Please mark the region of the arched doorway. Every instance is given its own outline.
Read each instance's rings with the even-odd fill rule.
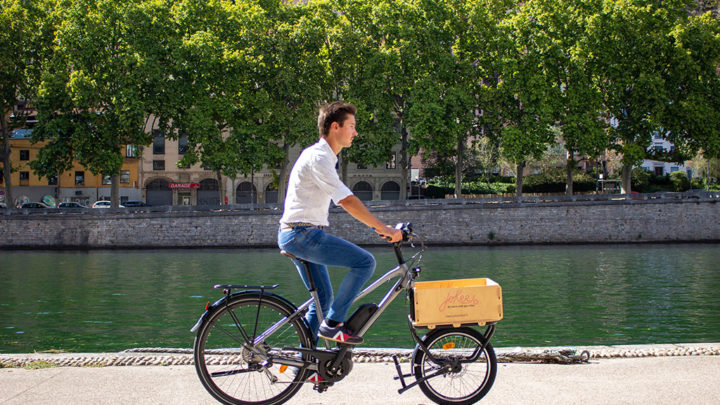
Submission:
[[[220,205],[219,189],[217,179],[205,179],[200,182],[200,186],[197,192],[197,205]]]
[[[360,200],[365,201],[371,201],[373,198],[373,193],[372,186],[368,183],[364,181],[360,181],[354,185],[352,189],[353,194],[355,194]]]
[[[238,185],[236,191],[236,204],[248,204],[257,202],[257,191],[255,187],[252,183],[248,182],[243,182]]]
[[[400,185],[393,181],[388,181],[382,185],[381,192],[381,200],[399,200],[400,196]]]
[[[172,198],[173,196],[172,191],[169,187],[169,182],[166,180],[158,178],[149,182],[146,187],[146,203],[153,206],[168,205],[172,205]]]
[[[265,190],[265,203],[277,203],[278,201],[278,189],[271,183],[269,184],[268,184]]]

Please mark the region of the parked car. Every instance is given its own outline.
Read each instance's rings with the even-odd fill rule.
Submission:
[[[87,208],[87,207],[79,203],[75,202],[63,202],[58,205],[58,208]]]
[[[103,200],[99,201],[96,201],[96,202],[92,204],[92,208],[111,208],[111,201]],[[124,205],[120,204],[122,205],[119,205],[119,208],[124,208]]]
[[[123,203],[123,206],[126,207],[146,207],[150,206],[150,205],[142,201],[131,200]]]
[[[25,209],[26,208],[50,208],[50,207],[43,203],[39,202],[30,202],[22,204],[21,208]]]

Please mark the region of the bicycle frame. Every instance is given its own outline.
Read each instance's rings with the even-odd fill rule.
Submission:
[[[363,327],[357,333],[358,336],[363,336],[379,317],[391,302],[404,290],[408,288],[412,279],[412,274],[406,263],[402,263],[379,278],[370,285],[361,291],[353,303],[355,303],[375,290],[382,284],[396,277],[399,277],[398,281],[390,289],[378,305],[377,311],[371,316]],[[323,319],[323,316],[317,295],[313,293],[313,297],[304,302],[290,317],[286,317],[274,324],[255,338],[252,344],[254,346],[261,343],[271,335],[289,322],[295,317],[303,313],[315,301],[318,312],[318,316],[321,323]],[[329,348],[329,342],[325,341],[326,347]]]

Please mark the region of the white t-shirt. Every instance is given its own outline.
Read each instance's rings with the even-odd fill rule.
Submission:
[[[290,174],[288,188],[284,205],[284,211],[280,224],[288,224],[300,222],[321,226],[329,226],[328,213],[331,199],[335,204],[354,193],[340,180],[335,167],[338,159],[324,138],[320,138],[318,142],[302,151]]]

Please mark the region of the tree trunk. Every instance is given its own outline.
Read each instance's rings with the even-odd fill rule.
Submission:
[[[623,164],[622,171],[622,194],[629,194],[632,192],[631,185],[632,165],[627,164]]]
[[[285,198],[287,186],[287,177],[289,161],[289,152],[290,148],[288,144],[283,144],[284,157],[282,162],[281,162],[278,180],[278,203],[283,204]]]
[[[115,175],[111,176],[111,207],[118,208],[120,204],[119,185],[120,187],[119,179],[119,175]]]
[[[224,205],[225,197],[225,186],[223,182],[222,181],[222,175],[220,170],[219,170],[217,171],[216,172],[216,177],[218,185],[219,203],[219,205]],[[196,204],[197,206],[197,202],[196,200]]]
[[[401,140],[400,161],[401,173],[400,196],[400,200],[407,200],[407,194],[409,165],[408,148],[409,148],[408,133],[403,120],[401,118]]]
[[[521,161],[523,162],[518,163],[516,167],[517,174],[516,175],[516,197],[522,197],[523,174],[523,173],[526,162],[527,161]]]
[[[0,135],[2,138],[2,145],[0,145],[0,155],[2,158],[5,195],[5,203],[8,208],[14,208],[15,203],[13,197],[11,179],[11,170],[12,168],[10,160],[10,144],[9,140],[10,134],[8,129],[7,120],[6,120],[9,114],[4,114],[0,119]]]
[[[341,181],[345,184],[347,185],[348,179],[348,168],[349,162],[341,153],[340,160],[340,171]]]
[[[573,195],[573,169],[576,163],[574,159],[574,155],[573,151],[567,150],[566,174],[566,195]]]
[[[463,141],[459,138],[457,146],[457,154],[458,152],[455,168],[455,198],[462,198],[462,181],[463,177],[462,174],[464,163],[463,157],[465,146]]]

